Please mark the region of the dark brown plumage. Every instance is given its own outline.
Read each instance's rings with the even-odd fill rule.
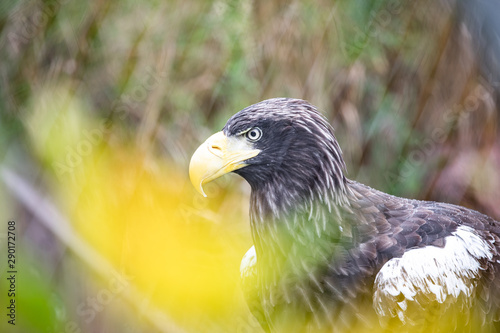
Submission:
[[[303,100],[279,98],[261,102],[240,111],[229,120],[217,140],[209,139],[203,147],[222,160],[218,170],[199,172],[198,150],[190,165],[193,184],[199,187],[226,172],[233,171],[246,179],[252,188],[250,218],[254,246],[244,257],[241,268],[243,285],[250,308],[267,332],[359,332],[368,330],[383,331],[390,329],[416,332],[483,331],[494,330],[500,314],[500,223],[478,212],[450,204],[403,199],[376,190],[346,178],[341,151],[328,122],[313,106]]]

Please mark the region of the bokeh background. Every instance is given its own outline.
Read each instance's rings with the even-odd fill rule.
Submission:
[[[195,148],[237,111],[266,98],[283,96],[307,99],[330,119],[344,153],[349,177],[395,195],[464,205],[500,219],[500,141],[499,137],[500,57],[500,6],[498,1],[405,1],[401,0],[277,1],[206,1],[186,0],[148,1],[2,0],[0,7],[0,256],[0,332],[261,332],[248,310],[239,289],[239,262],[252,243],[248,222],[248,186],[236,176],[227,176],[207,186],[208,200],[200,196],[190,185],[187,168]],[[7,223],[16,220],[17,315],[15,328],[6,322]]]

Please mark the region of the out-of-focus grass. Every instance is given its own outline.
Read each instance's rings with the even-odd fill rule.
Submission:
[[[187,320],[190,326],[200,329],[196,323],[189,323],[200,314],[204,314],[227,320],[243,310],[241,300],[238,296],[239,261],[246,250],[244,244],[248,242],[248,234],[243,233],[246,214],[242,212],[241,197],[218,187],[217,193],[210,202],[202,202],[187,179],[185,171],[172,166],[168,161],[153,161],[130,148],[119,147],[107,148],[95,158],[90,159],[84,170],[84,181],[77,191],[81,192],[72,211],[77,230],[97,249],[113,263],[132,277],[132,282],[145,292],[150,301],[160,305],[177,319]]]
[[[140,309],[149,304],[159,309],[173,325],[172,332],[180,328],[194,332],[260,331],[243,302],[238,284],[239,259],[251,244],[248,222],[248,188],[230,176],[212,184],[210,199],[201,198],[190,186],[186,173],[190,155],[205,138],[223,126],[228,117],[241,108],[266,98],[284,96],[309,99],[332,121],[349,169],[349,177],[394,194],[463,204],[499,218],[498,200],[500,184],[495,174],[500,162],[498,135],[498,91],[487,78],[479,76],[480,61],[474,49],[474,32],[456,20],[455,1],[410,3],[395,1],[237,1],[84,1],[50,1],[4,1],[0,7],[0,164],[16,172],[32,185],[31,190],[48,199],[66,217],[79,236],[124,275],[140,293],[139,306],[132,306],[127,289],[112,293],[113,298],[90,317],[88,299],[107,295],[112,279],[100,276],[81,259],[76,249],[42,225],[42,219],[6,188],[0,187],[0,218],[18,220],[23,259],[21,291],[34,290],[18,298],[26,305],[19,311],[20,331],[78,331],[72,324],[82,331],[153,331]]]
[[[106,124],[86,116],[84,104],[77,96],[71,96],[66,88],[53,87],[33,97],[32,109],[25,120],[33,150],[58,182],[53,183],[52,191],[63,212],[70,218],[78,234],[124,275],[124,291],[132,283],[144,296],[139,301],[153,304],[164,311],[181,326],[193,331],[219,331],[240,325],[243,317],[247,326],[248,311],[239,291],[239,261],[250,245],[247,221],[248,209],[240,192],[228,188],[219,182],[207,188],[211,201],[201,197],[194,189],[189,181],[186,170],[174,164],[171,160],[142,151],[133,143],[106,141],[106,137],[113,134]],[[76,317],[84,320],[92,318],[83,307],[76,306]],[[110,281],[104,281],[101,288],[109,288]],[[207,329],[207,321],[212,327]]]
[[[85,179],[76,190],[80,194],[72,212],[77,230],[95,247],[115,264],[133,277],[133,282],[148,294],[151,300],[164,306],[177,317],[184,317],[194,313],[206,313],[214,315],[233,315],[240,306],[236,292],[241,256],[247,249],[242,245],[248,242],[243,226],[245,214],[242,210],[241,197],[222,188],[216,188],[217,192],[210,201],[204,202],[193,189],[186,176],[185,170],[180,170],[166,161],[153,161],[131,148],[121,147],[106,148],[87,162],[82,175]]]

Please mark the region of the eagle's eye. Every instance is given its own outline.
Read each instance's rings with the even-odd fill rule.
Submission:
[[[246,138],[250,141],[254,142],[259,140],[261,138],[262,134],[261,128],[255,127],[246,132]]]

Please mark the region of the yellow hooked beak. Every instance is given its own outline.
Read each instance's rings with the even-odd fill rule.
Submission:
[[[206,197],[206,195],[203,190],[203,185],[225,174],[236,170],[246,166],[245,161],[259,154],[260,150],[253,148],[244,138],[238,137],[226,137],[223,132],[217,132],[200,145],[193,155],[190,162],[189,171],[190,179],[193,185],[199,193]]]

